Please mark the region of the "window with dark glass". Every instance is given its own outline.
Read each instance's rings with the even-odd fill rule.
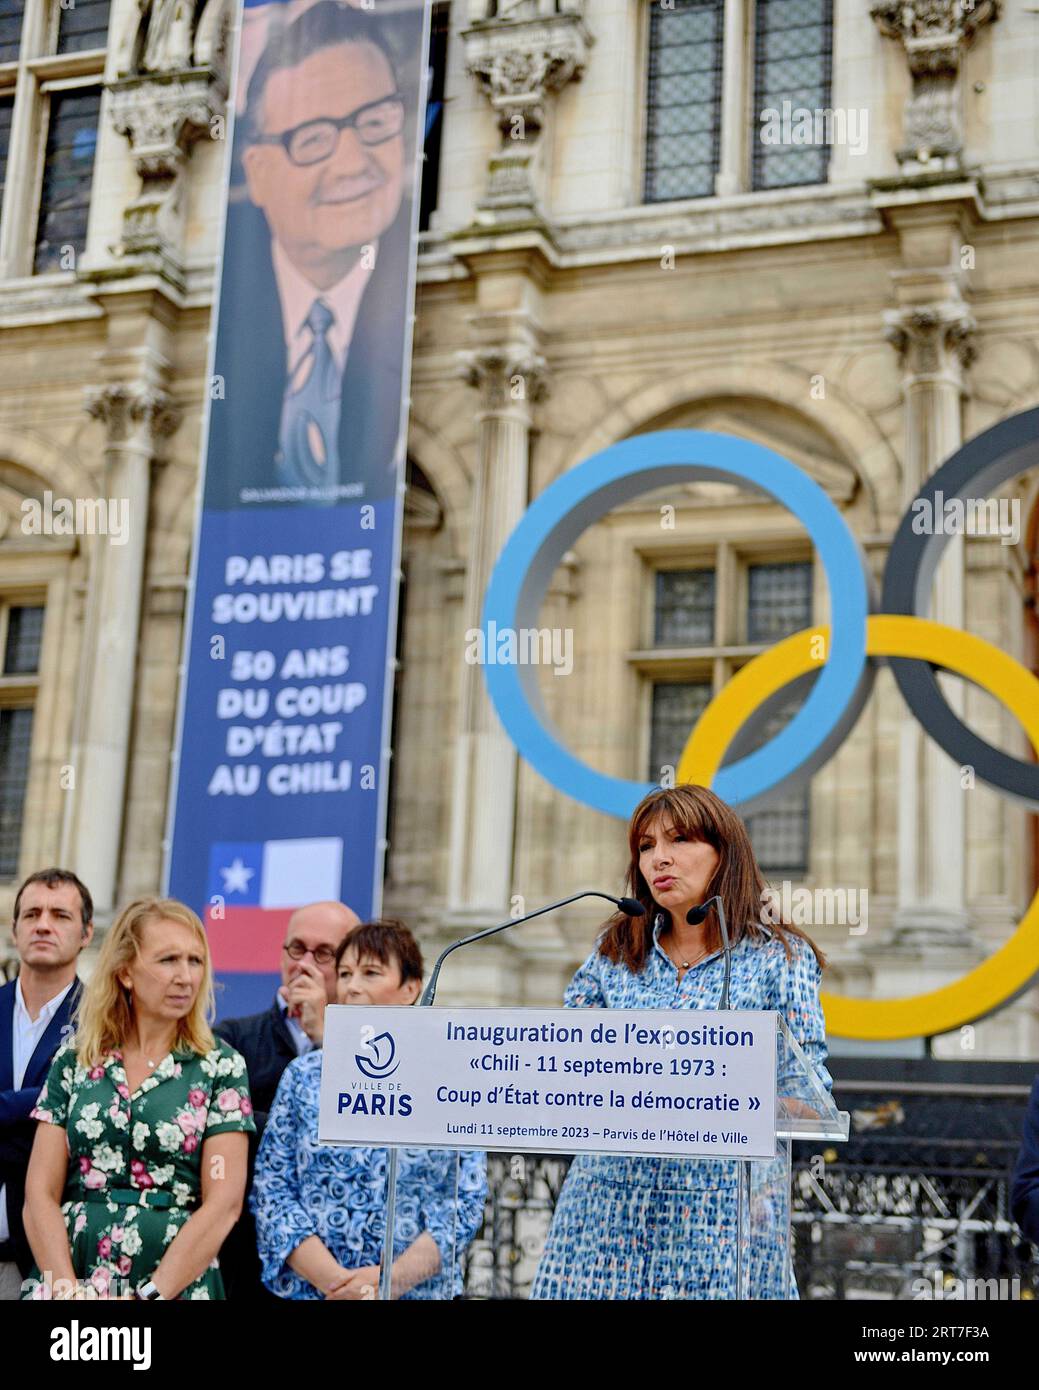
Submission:
[[[785,872],[791,875],[802,875],[808,871],[810,807],[808,790],[800,790],[783,796],[771,806],[746,818],[746,824],[759,866],[765,874]]]
[[[801,875],[808,871],[809,859],[810,802],[808,788],[803,788],[786,794],[764,809],[747,816],[745,820],[759,865],[766,874],[782,872],[792,875]],[[781,732],[795,715],[806,697],[806,692],[801,690],[780,704],[764,721],[753,737],[741,745],[732,748],[724,762],[734,761],[758,749]]]
[[[429,87],[426,110],[420,197],[419,229],[426,230],[438,201],[442,134],[443,130],[450,9],[447,4],[435,5],[432,12],[429,54]]]
[[[751,564],[748,569],[747,643],[772,644],[812,623],[812,564],[808,562]],[[787,794],[767,808],[745,818],[758,861],[763,871],[802,874],[808,870],[809,838],[809,794],[807,788]],[[807,692],[797,692],[773,711],[750,741],[732,748],[726,762],[748,755],[780,732],[798,711]]]
[[[724,0],[675,0],[673,9],[654,4],[650,11],[644,197],[647,202],[672,200],[713,195],[720,154]]]
[[[715,571],[711,569],[696,570],[658,571],[656,577],[654,620],[654,643],[659,646],[703,646],[712,644],[714,637],[715,589]]]
[[[747,641],[752,644],[771,643],[810,625],[812,608],[812,563],[750,564],[748,571]]]
[[[0,0],[0,63],[14,62],[18,60],[21,44],[21,32],[25,6],[23,0]]]
[[[8,611],[8,621],[4,652],[3,675],[16,675],[31,674],[38,671],[44,612],[43,606],[13,606]]]
[[[111,0],[74,0],[72,7],[60,9],[60,17],[57,50],[60,54],[106,48],[109,23]]]
[[[726,656],[726,643],[740,639],[740,645],[767,646],[812,622],[812,562],[766,562],[746,565],[747,600],[746,632],[719,631],[716,623],[717,599],[717,568],[658,570],[654,576],[654,645],[662,649],[660,678],[653,679],[648,775],[656,784],[666,768],[677,769],[689,736],[713,696],[715,678],[724,684],[744,657]],[[807,872],[809,861],[809,792],[796,790],[746,819],[759,864],[766,873],[798,876]],[[810,688],[810,678],[793,684],[763,711],[760,725],[751,724],[734,739],[724,759],[725,766],[748,756],[780,732],[800,708]],[[702,677],[681,677],[666,668],[679,648],[699,648],[705,667]],[[726,671],[719,677],[716,667],[720,659]]]
[[[68,248],[78,255],[85,245],[101,95],[99,90],[91,88],[57,92],[52,95],[34,266],[36,273],[70,267],[63,264]]]
[[[30,708],[0,709],[0,877],[14,877],[18,872],[24,802],[28,776],[34,710]]]
[[[756,0],[753,128],[751,134],[753,188],[766,189],[826,182],[830,151],[823,119],[814,117],[815,112],[825,112],[830,106],[832,56],[832,0]],[[779,142],[766,142],[763,138],[763,112],[778,112]],[[814,113],[810,133],[807,121],[797,122],[798,111]],[[794,143],[795,130],[799,139],[809,132],[816,143]]]
[[[34,605],[13,605],[0,614],[5,621],[2,668],[0,672],[0,696],[6,703],[0,709],[0,877],[13,877],[18,873],[25,794],[28,780],[34,712],[31,702],[36,692],[23,681],[9,681],[5,678],[33,675],[38,671],[44,612],[43,606]]]
[[[0,208],[2,208],[4,187],[5,183],[14,105],[14,96],[0,97]]]
[[[712,687],[709,681],[696,682],[659,682],[653,685],[649,766],[648,776],[655,783],[660,780],[663,767],[677,768],[690,732],[711,699]]]

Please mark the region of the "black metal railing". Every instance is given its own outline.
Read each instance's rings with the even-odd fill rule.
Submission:
[[[1010,1190],[1031,1076],[1030,1064],[944,1064],[928,1062],[878,1067],[900,1075],[866,1081],[855,1077],[835,1081],[835,1099],[853,1118],[848,1144],[795,1144],[792,1211],[795,1276],[803,1299],[1039,1299],[1039,1272],[1034,1249],[1019,1233],[1010,1214]],[[526,1299],[570,1159],[566,1157],[522,1154],[489,1154],[489,1191],[485,1222],[466,1257],[465,1291],[470,1298]],[[846,1069],[861,1072],[862,1062]]]

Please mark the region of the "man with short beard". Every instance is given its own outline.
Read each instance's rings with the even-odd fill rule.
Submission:
[[[71,1019],[81,990],[76,971],[79,955],[93,935],[93,905],[89,891],[73,872],[53,867],[29,875],[15,897],[12,936],[21,963],[18,978],[0,988],[0,1301],[20,1298],[22,1281],[34,1263],[22,1223],[25,1178],[36,1125],[29,1117],[56,1052],[72,1031]]]

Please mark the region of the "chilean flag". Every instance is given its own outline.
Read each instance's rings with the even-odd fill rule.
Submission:
[[[217,984],[218,1014],[223,1017],[269,1008],[280,980],[281,957],[287,923],[296,907],[319,901],[339,901],[342,879],[343,839],[326,836],[322,838],[247,842],[217,842],[211,845],[205,921]]]

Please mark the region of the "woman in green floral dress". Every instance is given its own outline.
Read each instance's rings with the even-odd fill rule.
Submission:
[[[205,932],[197,916],[180,902],[150,899],[132,903],[109,931],[78,1011],[76,1037],[56,1054],[33,1115],[39,1122],[26,1186],[26,1230],[38,1265],[27,1282],[28,1297],[224,1298],[216,1254],[241,1210],[246,1180],[247,1133],[255,1131],[245,1064],[241,1055],[211,1033],[207,1020],[212,1004],[212,977]]]

